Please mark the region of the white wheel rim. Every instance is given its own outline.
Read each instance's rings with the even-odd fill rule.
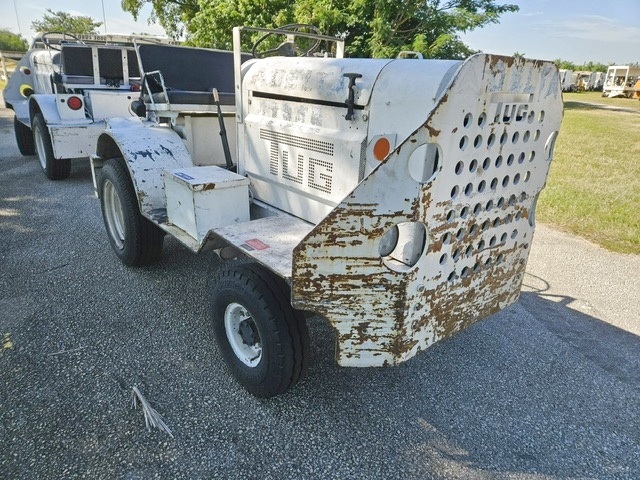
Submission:
[[[232,349],[237,358],[245,365],[252,368],[258,365],[262,357],[262,343],[254,320],[247,310],[241,305],[237,303],[231,303],[225,308],[224,323],[227,338]],[[253,332],[253,338],[248,338],[248,332]]]
[[[124,248],[125,234],[125,228],[124,215],[120,199],[117,191],[113,183],[107,179],[104,184],[103,191],[104,213],[108,231],[110,237],[113,241],[116,247],[121,250]]]
[[[42,169],[46,171],[46,156],[44,143],[43,134],[40,127],[36,125],[33,132],[34,137],[36,146],[36,151],[39,161],[41,165]]]

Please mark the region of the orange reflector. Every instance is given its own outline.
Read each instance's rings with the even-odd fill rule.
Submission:
[[[381,161],[389,154],[390,150],[390,143],[388,139],[384,137],[380,137],[376,142],[374,146],[373,151],[374,156],[377,160]]]
[[[32,87],[30,85],[26,84],[22,84],[20,87],[20,91],[21,95],[25,97],[25,98],[28,97],[34,93],[34,91]]]
[[[67,105],[73,110],[77,110],[81,108],[82,106],[82,101],[79,97],[73,96],[69,97],[67,101]]]

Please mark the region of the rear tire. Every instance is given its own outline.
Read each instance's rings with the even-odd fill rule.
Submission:
[[[298,382],[306,368],[310,352],[308,329],[302,313],[293,309],[290,303],[289,289],[285,282],[254,263],[233,266],[222,266],[214,276],[211,309],[215,337],[228,368],[237,381],[249,392],[257,397],[268,398],[284,393]]]
[[[60,180],[65,179],[70,175],[71,169],[71,159],[55,159],[50,135],[43,116],[40,112],[33,117],[32,130],[36,153],[43,171],[49,180]]]
[[[14,130],[16,142],[19,150],[22,155],[26,156],[35,155],[35,145],[32,130],[17,119],[17,116],[14,116]]]
[[[98,187],[104,223],[111,246],[122,263],[128,266],[140,266],[149,264],[158,260],[162,253],[163,242],[165,233],[160,228],[144,217],[140,212],[135,191],[127,169],[122,158],[109,159],[103,167],[99,178]]]

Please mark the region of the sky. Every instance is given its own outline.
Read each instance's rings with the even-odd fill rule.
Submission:
[[[498,0],[499,3],[514,3],[520,7],[520,12],[503,14],[499,24],[491,25],[462,35],[462,40],[472,48],[489,53],[511,55],[516,52],[521,53],[530,58],[552,60],[559,58],[580,64],[590,61],[608,64],[612,63],[623,64],[640,62],[640,1],[633,0]],[[90,16],[97,21],[105,21],[108,33],[146,33],[156,35],[164,35],[163,29],[159,26],[146,23],[151,10],[147,8],[142,11],[138,21],[134,21],[131,15],[122,11],[119,0],[0,0],[0,28],[6,28],[28,39],[35,33],[29,29],[32,21],[41,19],[48,8],[73,14]],[[99,30],[104,34],[104,26]]]

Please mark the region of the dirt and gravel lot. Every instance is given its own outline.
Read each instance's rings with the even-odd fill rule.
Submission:
[[[207,314],[209,256],[195,256],[168,238],[162,261],[150,268],[134,269],[123,267],[109,248],[87,161],[75,161],[70,179],[58,183],[46,180],[35,157],[20,157],[13,138],[12,111],[0,110],[0,441],[0,479],[88,478],[92,479],[205,478],[467,479],[636,478],[640,475],[640,257],[610,253],[576,238],[539,225],[521,300],[516,305],[435,346],[402,366],[388,369],[344,369],[333,362],[333,333],[321,318],[310,321],[313,358],[306,378],[288,394],[272,400],[253,399],[229,377],[214,342]],[[136,385],[163,416],[175,436],[145,429],[142,413],[131,406],[131,391]]]

